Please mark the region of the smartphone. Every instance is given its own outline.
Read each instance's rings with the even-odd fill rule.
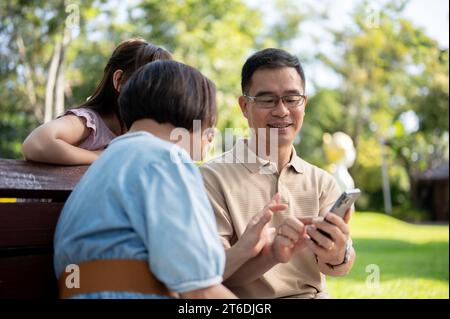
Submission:
[[[343,218],[348,209],[352,206],[361,193],[360,189],[349,189],[351,190],[344,191],[336,201],[331,208],[329,212],[333,213]],[[317,229],[320,233],[327,237],[331,239],[330,235],[321,229]],[[312,237],[311,239],[317,244],[318,244]],[[305,219],[306,222],[310,220]],[[304,223],[305,225],[311,223]],[[303,223],[303,219],[299,219],[302,221]]]
[[[329,212],[336,214],[342,218],[344,217],[346,212],[354,203],[361,193],[360,189],[356,188],[357,189],[351,189],[343,192],[329,210]],[[324,217],[316,217],[312,216],[310,217],[300,217],[299,220],[303,222],[303,224],[307,225],[312,224],[312,219],[323,218]]]
[[[354,203],[360,195],[361,193],[360,189],[356,188],[357,189],[352,189],[344,191],[336,201],[329,211],[341,217],[342,218],[344,217],[346,212]]]

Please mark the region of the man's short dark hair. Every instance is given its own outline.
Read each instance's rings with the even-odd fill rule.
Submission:
[[[201,120],[202,127],[210,127],[214,125],[217,118],[216,91],[214,83],[193,67],[174,61],[162,60],[146,64],[136,71],[127,82],[120,92],[119,101],[120,114],[128,130],[136,120],[147,118],[152,119],[160,123],[169,123],[177,127],[182,127],[189,130],[193,130],[193,120]]]
[[[241,86],[243,94],[248,94],[248,90],[250,89],[252,76],[257,70],[262,69],[267,69],[287,67],[292,67],[296,69],[299,74],[302,81],[303,90],[305,87],[305,78],[303,69],[300,62],[299,62],[298,58],[283,50],[279,49],[271,48],[266,49],[262,50],[255,53],[247,59],[242,69],[241,80]]]

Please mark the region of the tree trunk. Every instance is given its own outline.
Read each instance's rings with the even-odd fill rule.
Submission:
[[[50,65],[47,82],[46,87],[45,101],[44,118],[45,123],[49,122],[53,117],[54,95],[55,86],[56,80],[58,73],[58,66],[60,62],[61,53],[62,45],[62,40],[57,39],[54,49],[53,54]]]
[[[26,82],[26,85],[28,96],[30,103],[30,107],[33,111],[34,116],[38,119],[39,122],[42,122],[43,118],[42,108],[37,104],[37,98],[33,80],[32,75],[32,70],[30,65],[26,56],[26,48],[22,37],[18,31],[16,34],[16,44],[18,48],[19,56],[24,68],[24,74]]]
[[[55,99],[55,115],[58,116],[63,114],[64,110],[64,98],[65,90],[64,71],[65,55],[66,49],[70,41],[71,37],[69,28],[65,27],[63,40],[62,41],[60,56],[55,87],[56,96]]]
[[[58,38],[56,41],[55,47],[50,66],[46,89],[45,104],[45,116],[44,121],[47,122],[53,119],[54,116],[61,115],[64,111],[64,89],[65,85],[64,76],[64,70],[65,52],[71,38],[71,31],[65,23],[62,39]]]

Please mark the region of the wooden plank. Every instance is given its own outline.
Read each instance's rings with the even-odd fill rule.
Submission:
[[[64,203],[0,203],[0,248],[4,248],[22,246],[51,246],[53,242],[53,238],[54,232],[59,215]]]
[[[15,160],[0,159],[0,198],[20,198],[29,199],[22,202],[0,203],[0,299],[31,298],[57,298],[57,284],[53,268],[53,237],[56,224],[65,200],[89,166],[61,166],[33,163]],[[51,199],[51,202],[34,201],[30,198],[39,199]]]
[[[57,298],[57,283],[53,268],[53,257],[51,253],[39,255],[18,256],[14,257],[0,258],[0,299],[52,299]]]
[[[65,200],[89,166],[64,166],[35,163],[20,160],[0,159],[0,197],[40,198],[53,198],[61,201]]]

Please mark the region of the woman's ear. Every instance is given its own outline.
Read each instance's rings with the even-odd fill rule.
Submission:
[[[113,73],[113,83],[114,87],[118,93],[121,89],[121,78],[123,74],[123,70],[119,69]]]

